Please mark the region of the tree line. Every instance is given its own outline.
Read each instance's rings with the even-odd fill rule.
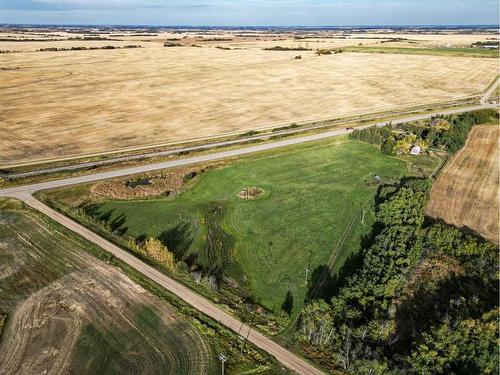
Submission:
[[[485,109],[476,111],[466,112],[458,115],[436,116],[423,123],[411,123],[399,124],[396,126],[389,124],[383,127],[374,126],[363,129],[356,129],[348,136],[353,139],[372,144],[377,145],[382,152],[386,154],[400,154],[409,153],[411,146],[418,145],[423,149],[430,147],[437,147],[442,148],[453,154],[463,147],[470,131],[474,125],[484,124],[493,121],[498,122],[499,115],[497,111],[493,109]],[[394,132],[401,129],[403,133]]]
[[[429,179],[404,179],[396,185],[380,186],[376,199],[376,221],[368,246],[361,250],[362,265],[347,278],[330,301],[312,300],[303,308],[296,336],[300,343],[329,358],[330,367],[351,374],[477,374],[498,373],[499,358],[497,341],[498,319],[498,246],[481,238],[444,224],[428,222],[424,214],[431,184]]]

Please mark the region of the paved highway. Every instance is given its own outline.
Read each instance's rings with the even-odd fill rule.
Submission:
[[[5,196],[25,199],[32,195],[36,191],[98,181],[113,178],[163,169],[211,161],[222,159],[289,146],[333,137],[347,134],[353,130],[342,129],[338,129],[315,134],[281,140],[253,146],[248,146],[226,151],[216,152],[199,156],[161,162],[97,173],[22,186],[18,186],[0,190],[0,196]],[[392,124],[399,124],[429,118],[436,115],[441,114],[445,115],[487,108],[495,108],[498,106],[491,103],[467,107],[406,117],[400,119],[392,120]],[[356,127],[356,129],[362,129],[371,126],[385,126],[388,122],[378,122]],[[219,145],[233,145],[234,141],[220,142]]]
[[[22,178],[64,171],[78,170],[123,162],[144,160],[178,154],[179,153],[213,149],[233,145],[243,144],[249,141],[258,140],[264,140],[274,136],[285,135],[291,135],[310,130],[315,130],[331,126],[322,124],[312,126],[302,127],[295,129],[287,129],[270,133],[262,134],[231,140],[204,144],[196,146],[181,147],[162,151],[144,153],[111,158],[103,160],[77,163],[55,167],[51,167],[34,170],[26,172],[12,173],[5,174],[9,178]],[[489,98],[497,85],[492,85],[481,99],[481,105],[486,105]],[[397,123],[413,121],[415,116],[393,121],[393,123]],[[357,122],[359,120],[347,120],[341,124],[348,126],[348,124]],[[377,122],[367,124],[370,126],[377,124]],[[437,113],[446,113],[444,112],[434,112]]]
[[[257,152],[348,134],[351,130],[342,129],[294,138],[231,150],[218,152],[200,156],[162,162],[69,178],[9,188],[0,190],[0,197],[11,197],[23,200],[29,205],[81,236],[103,248],[181,298],[196,309],[216,320],[233,331],[238,332],[242,326],[242,323],[190,289],[161,273],[138,259],[134,256],[73,221],[67,217],[53,210],[33,197],[33,193],[41,190],[62,187],[152,171],[162,169],[234,157]],[[284,365],[300,374],[321,374],[322,372],[258,332],[243,324],[243,333],[250,332],[249,339],[253,344],[274,356]],[[391,121],[395,124],[414,121],[427,118],[439,114],[449,114],[480,109],[497,107],[495,105],[483,104],[476,106],[413,116]],[[386,122],[366,125],[358,128],[363,128],[374,125],[385,126]]]

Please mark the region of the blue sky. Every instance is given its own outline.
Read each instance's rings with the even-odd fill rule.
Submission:
[[[412,25],[423,24],[427,25],[462,24],[498,24],[499,4],[498,0],[232,0],[69,0],[0,0],[0,23],[79,24],[141,24],[164,25],[285,25],[322,26],[363,25]]]

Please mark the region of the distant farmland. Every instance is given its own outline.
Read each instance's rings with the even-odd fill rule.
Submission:
[[[187,47],[167,48],[158,43],[150,43],[139,49],[130,49],[13,53],[0,55],[1,76],[0,85],[0,164],[102,152],[127,147],[178,141],[295,122],[371,112],[461,98],[481,92],[498,72],[497,59],[415,55],[342,53],[326,56],[316,56],[314,51],[301,51],[302,59],[295,61],[296,51],[265,51],[258,49],[223,50],[212,47],[194,48]],[[285,46],[291,45],[281,41],[272,43]],[[350,45],[365,40],[349,40]],[[42,47],[51,47],[47,41]],[[94,42],[85,42],[86,47]]]
[[[458,227],[467,227],[489,239],[498,242],[499,226],[498,218],[499,202],[499,154],[498,141],[500,132],[498,126],[488,125],[474,127],[464,148],[455,155],[449,164],[445,168],[432,188],[431,199],[427,208],[427,214],[433,217],[441,219]]]

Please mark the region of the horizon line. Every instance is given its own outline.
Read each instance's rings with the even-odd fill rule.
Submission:
[[[82,23],[0,23],[0,26],[95,26],[108,27],[117,26],[140,27],[174,27],[176,28],[187,27],[191,28],[196,27],[204,28],[225,27],[267,27],[302,28],[337,28],[360,27],[442,27],[486,27],[499,28],[500,24],[434,24],[356,24],[334,25],[262,25],[242,24],[224,25],[180,24],[133,24],[93,23],[86,24]]]

